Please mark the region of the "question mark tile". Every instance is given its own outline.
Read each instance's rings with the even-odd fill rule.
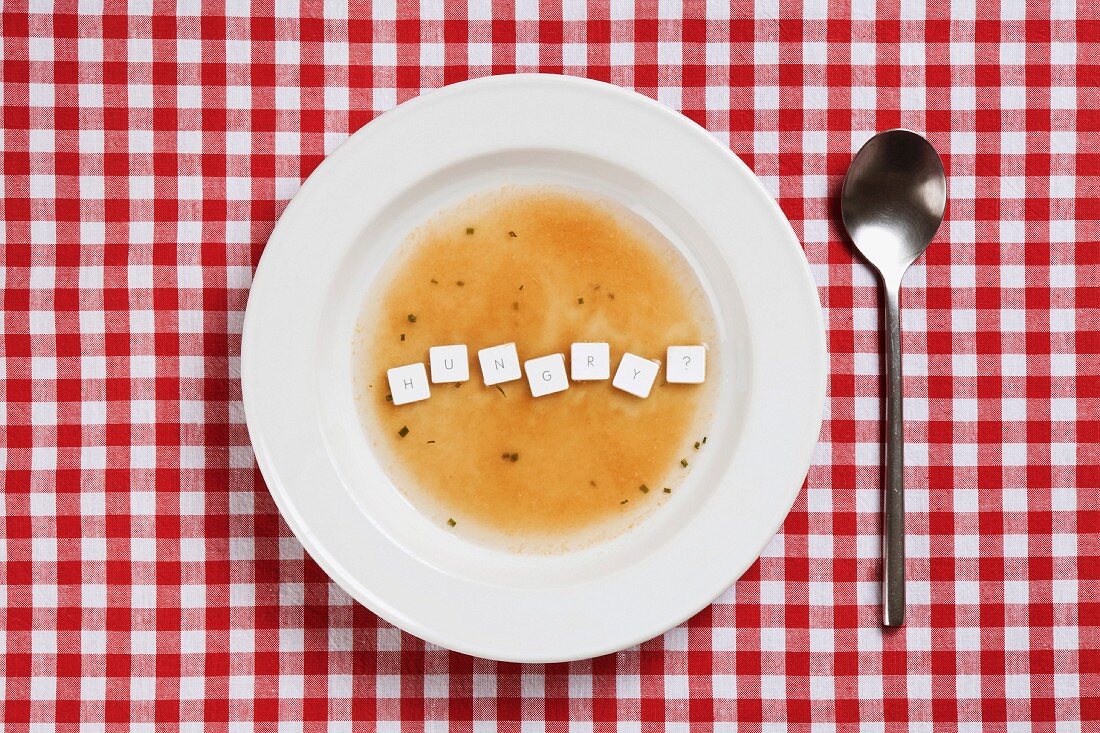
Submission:
[[[705,382],[706,364],[706,347],[701,345],[684,345],[680,346],[669,346],[667,350],[666,378],[669,383],[698,384]]]
[[[539,397],[567,390],[569,386],[563,354],[558,353],[528,360],[524,362],[524,367],[533,397]]]
[[[658,362],[627,352],[623,356],[611,385],[616,388],[643,399],[648,397],[659,370],[660,366]]]
[[[609,344],[604,342],[592,343],[579,342],[571,344],[571,377],[574,381],[597,380],[605,380],[610,378],[610,353]]]

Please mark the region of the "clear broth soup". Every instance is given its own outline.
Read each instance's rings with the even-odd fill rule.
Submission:
[[[368,292],[358,326],[354,354],[358,409],[373,448],[393,482],[417,508],[448,531],[517,551],[550,552],[578,548],[623,532],[675,495],[702,449],[719,381],[716,320],[696,274],[677,249],[646,221],[611,200],[560,187],[514,187],[478,195],[435,216],[408,236]],[[707,382],[700,385],[667,384],[662,370],[648,398],[642,399],[613,388],[610,380],[572,382],[564,392],[533,399],[526,378],[490,388],[483,385],[476,352],[482,348],[515,341],[521,361],[558,352],[568,357],[572,342],[610,342],[612,376],[624,351],[663,362],[668,345],[705,343],[709,348]],[[388,399],[387,368],[428,360],[429,346],[466,343],[470,359],[470,381],[459,384],[432,384],[430,400],[395,407]]]

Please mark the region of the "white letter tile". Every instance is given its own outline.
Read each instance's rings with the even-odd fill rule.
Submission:
[[[430,395],[430,391],[426,369],[423,363],[417,363],[389,369],[387,373],[393,404],[400,405],[428,399]]]
[[[513,342],[479,350],[478,355],[485,386],[491,386],[521,379],[520,365],[516,348]]]
[[[608,343],[573,343],[571,347],[571,376],[574,381],[595,380],[605,380],[610,378],[610,352]]]
[[[431,382],[436,383],[452,383],[469,381],[469,365],[467,347],[461,344],[458,345],[437,346],[429,348],[429,358],[431,370]]]
[[[666,376],[668,383],[700,384],[705,381],[707,347],[700,345],[689,345],[687,346],[669,346],[667,350]]]
[[[658,362],[646,359],[628,352],[624,354],[612,382],[613,386],[621,390],[641,398],[648,398],[659,369]]]
[[[563,391],[569,387],[563,354],[554,354],[528,360],[523,364],[533,397],[539,397]]]

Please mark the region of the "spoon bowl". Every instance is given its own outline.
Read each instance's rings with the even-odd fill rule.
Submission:
[[[842,221],[856,248],[879,273],[884,295],[884,323],[886,403],[884,441],[883,558],[882,580],[883,624],[890,627],[903,625],[905,609],[904,448],[900,305],[900,288],[905,271],[927,248],[943,220],[947,195],[945,170],[936,151],[924,137],[909,130],[895,129],[875,135],[857,153],[846,175],[841,194]]]
[[[859,150],[847,173],[841,193],[841,209],[844,225],[857,249],[883,276],[896,275],[898,280],[906,268],[921,255],[933,238],[943,218],[947,196],[945,172],[940,158],[933,146],[921,135],[905,129],[894,129],[875,135]]]

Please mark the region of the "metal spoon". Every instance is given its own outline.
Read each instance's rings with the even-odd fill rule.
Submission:
[[[857,249],[878,272],[884,291],[885,313],[885,381],[887,389],[883,524],[883,569],[882,573],[883,625],[890,627],[903,625],[905,609],[904,450],[901,346],[900,341],[900,287],[906,269],[924,252],[942,222],[946,203],[946,179],[943,165],[935,149],[923,136],[909,130],[895,129],[876,134],[858,151],[844,179],[841,204],[843,223]]]

